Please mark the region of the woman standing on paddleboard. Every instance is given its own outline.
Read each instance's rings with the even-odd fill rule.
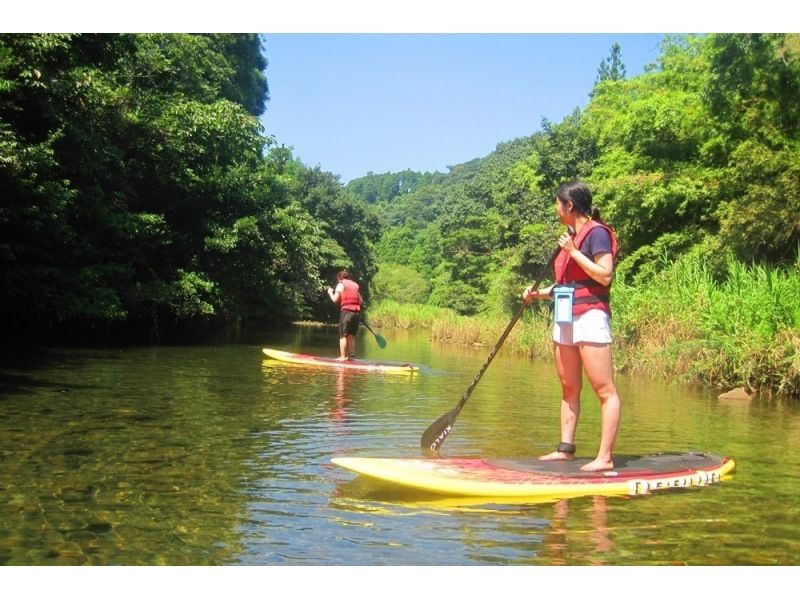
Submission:
[[[360,318],[360,313],[363,300],[359,290],[359,285],[350,279],[350,273],[346,270],[342,270],[337,275],[338,284],[335,289],[328,287],[327,291],[333,303],[340,305],[339,335],[340,355],[339,360],[343,361],[355,358],[355,335],[358,329]]]
[[[546,289],[526,288],[523,295],[524,300],[545,299],[554,300],[554,316],[553,337],[556,368],[562,388],[561,415],[561,441],[554,452],[541,456],[540,460],[572,460],[575,452],[574,438],[580,411],[580,395],[584,370],[601,403],[601,437],[600,446],[595,459],[581,468],[585,471],[600,471],[613,469],[612,453],[620,421],[620,401],[613,378],[610,320],[610,292],[617,250],[617,243],[614,233],[600,218],[599,210],[593,206],[591,190],[583,183],[577,181],[563,184],[556,192],[556,211],[561,223],[575,230],[574,238],[565,232],[558,240],[561,250],[554,263],[555,283]]]

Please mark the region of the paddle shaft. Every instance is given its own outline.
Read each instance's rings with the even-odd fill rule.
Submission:
[[[386,340],[381,336],[376,333],[372,329],[368,324],[362,314],[361,321],[368,330],[374,335],[377,342],[380,348],[386,348]]]
[[[516,323],[522,315],[529,303],[524,301],[492,349],[484,363],[474,378],[455,408],[434,422],[423,434],[421,444],[423,449],[436,452],[446,438],[456,418],[467,401],[483,375]],[[548,273],[561,249],[560,245],[554,252],[536,280],[532,288],[536,290]]]
[[[467,389],[454,410],[454,414],[456,417],[470,396],[498,351],[513,328],[529,304],[525,301],[520,307],[489,354],[487,358]]]
[[[492,349],[484,363],[467,389],[456,407],[455,414],[457,415],[470,396],[497,353],[503,344],[513,328],[528,306],[528,302],[524,301],[512,319],[509,323],[499,339]],[[545,269],[545,273],[551,266],[561,248],[553,254]],[[540,285],[546,274],[543,273],[535,282],[533,286],[534,291]]]
[[[371,333],[377,337],[377,335],[368,324],[364,318],[362,316],[361,321],[364,325]]]

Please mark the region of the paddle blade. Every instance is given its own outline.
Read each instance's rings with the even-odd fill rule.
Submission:
[[[366,321],[362,315],[361,321],[364,325],[374,336],[380,348],[383,349],[387,347],[387,341],[380,335],[375,332]]]
[[[421,448],[425,451],[436,454],[450,432],[457,416],[460,410],[459,408],[455,408],[438,419],[426,429],[421,438]]]

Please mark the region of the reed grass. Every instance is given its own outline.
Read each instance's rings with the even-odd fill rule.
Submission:
[[[780,269],[729,261],[726,278],[717,282],[698,256],[687,256],[668,267],[644,284],[633,286],[619,280],[614,283],[612,298],[615,365],[619,370],[641,375],[705,384],[720,388],[744,387],[751,390],[800,398],[800,257],[792,270]],[[430,306],[383,301],[370,309],[371,320],[376,326],[428,329],[434,341],[491,347],[496,343],[513,315],[496,313],[467,317],[450,310]],[[549,311],[539,304],[525,312],[505,342],[503,350],[535,358],[552,358]]]
[[[490,348],[496,344],[513,315],[494,313],[471,316],[463,316],[450,309],[424,305],[398,303],[394,301],[384,300],[370,308],[370,318],[375,325],[383,327],[416,328],[428,330],[433,341]],[[553,353],[549,343],[551,332],[551,325],[547,311],[534,306],[523,315],[504,343],[503,350],[532,357],[548,357]]]

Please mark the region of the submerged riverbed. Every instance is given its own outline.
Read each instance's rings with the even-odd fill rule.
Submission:
[[[383,351],[363,328],[358,345],[366,358],[417,362],[421,373],[401,376],[324,370],[283,364],[263,358],[261,347],[335,356],[337,339],[333,329],[298,327],[235,345],[109,349],[41,348],[5,361],[0,374],[0,563],[8,565],[90,564],[171,565],[549,565],[568,564],[653,565],[800,565],[800,478],[800,404],[757,396],[749,401],[722,401],[713,390],[619,376],[624,415],[616,452],[632,454],[696,450],[731,456],[739,465],[731,478],[710,487],[672,490],[641,497],[587,498],[508,505],[433,497],[367,480],[330,464],[332,456],[420,456],[419,437],[434,420],[455,406],[490,350],[431,343],[424,332],[379,330],[389,343]],[[476,388],[441,453],[499,458],[536,455],[550,450],[558,440],[559,388],[551,362],[535,362],[500,352]],[[591,391],[585,389],[577,442],[579,456],[591,456],[599,439],[599,407]]]

